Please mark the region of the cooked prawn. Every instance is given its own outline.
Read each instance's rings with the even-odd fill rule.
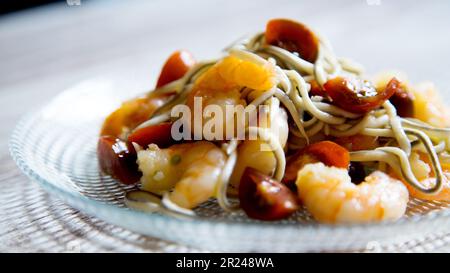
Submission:
[[[418,153],[412,153],[410,160],[413,172],[416,177],[421,185],[425,188],[431,188],[435,185],[436,181],[435,174],[432,167],[430,162],[426,154]],[[407,187],[411,196],[421,199],[428,200],[446,201],[450,201],[450,164],[442,163],[441,161],[441,166],[444,174],[442,184],[442,188],[438,193],[434,194],[427,194],[420,191],[414,188],[404,181],[404,183]]]
[[[230,183],[237,189],[243,173],[247,167],[251,167],[268,176],[272,176],[277,166],[277,161],[273,152],[271,149],[264,149],[268,146],[266,142],[260,139],[255,140],[246,140],[241,143],[238,148],[238,156],[236,164],[230,179]],[[261,128],[267,128],[274,137],[278,140],[282,147],[286,146],[289,131],[287,115],[284,109],[280,107],[278,99],[273,98],[268,102],[270,109],[270,115],[266,124],[259,123]]]
[[[216,105],[220,107],[225,114],[222,128],[234,128],[241,126],[246,126],[245,116],[242,116],[228,115],[225,106],[230,105],[237,106],[235,105],[247,106],[247,101],[242,98],[242,89],[247,88],[252,90],[254,96],[258,97],[262,93],[272,89],[276,84],[275,67],[269,62],[263,65],[240,59],[234,56],[228,56],[205,72],[195,83],[192,91],[187,98],[187,104],[193,112],[194,110],[194,98],[202,98],[202,107],[209,105]],[[232,185],[237,187],[243,172],[245,168],[250,166],[268,175],[272,175],[276,167],[277,161],[272,151],[260,149],[266,143],[261,140],[245,140],[238,146],[238,154],[236,166],[230,180]],[[268,128],[271,132],[279,141],[283,148],[287,141],[289,131],[287,113],[282,107],[281,109],[279,100],[271,97],[266,103],[269,108],[270,116],[265,124],[258,124],[260,128]],[[203,124],[206,124],[207,119],[203,118]]]
[[[380,74],[376,77],[375,81],[378,87],[385,85],[389,79],[394,76],[401,80],[407,87],[414,97],[413,103],[414,113],[413,117],[417,119],[439,128],[450,127],[450,111],[443,102],[444,102],[434,84],[428,82],[424,82],[417,85],[408,84],[408,80],[404,72],[389,71]]]
[[[195,100],[201,98],[202,108],[203,109],[210,105],[219,106],[224,114],[222,127],[225,134],[227,128],[238,128],[238,126],[245,126],[245,115],[239,118],[233,113],[229,113],[226,109],[227,105],[235,106],[239,105],[244,107],[248,104],[241,96],[241,89],[248,88],[254,90],[265,91],[272,88],[276,85],[275,68],[270,62],[263,66],[257,64],[250,61],[245,61],[233,56],[228,56],[210,68],[196,80],[192,90],[188,95],[186,104],[190,108],[192,113],[198,111],[195,107]],[[203,125],[211,118],[203,117]]]
[[[411,195],[412,196],[420,199],[427,200],[446,201],[450,201],[450,173],[448,172],[444,172],[444,174],[442,184],[442,188],[440,192],[436,194],[426,194],[417,190],[409,185],[410,184],[405,183]],[[434,186],[436,181],[436,178],[432,177],[430,178],[424,179],[420,181],[419,181],[422,186],[426,188],[430,188]]]
[[[226,155],[222,150],[210,142],[202,141],[197,142],[180,144],[174,145],[166,149],[159,149],[157,145],[149,145],[148,149],[138,151],[137,156],[138,165],[143,174],[141,180],[143,189],[158,194],[172,190],[169,195],[170,200],[181,207],[189,209],[197,206],[215,195],[215,189],[226,161]]]
[[[226,91],[237,88],[247,87],[256,90],[268,90],[276,84],[276,77],[275,68],[272,63],[268,62],[262,65],[233,56],[228,56],[209,69],[196,81],[192,95],[195,96],[197,92],[201,91],[203,92]],[[215,95],[213,93],[209,95]]]
[[[322,163],[306,165],[303,169],[299,171],[296,183],[298,190],[299,197],[306,207],[316,220],[326,223],[363,223],[398,219],[404,215],[409,198],[407,188],[399,181],[392,178],[383,172],[377,171],[366,177],[365,181],[358,185],[353,184],[347,170],[333,167],[327,167]]]
[[[434,85],[430,83],[422,83],[412,90],[415,97],[414,104],[414,109],[415,113],[414,117],[432,125],[440,128],[444,128],[450,126],[450,110],[443,104],[443,100],[437,91]]]

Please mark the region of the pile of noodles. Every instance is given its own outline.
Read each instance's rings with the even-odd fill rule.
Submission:
[[[278,47],[266,44],[264,32],[226,48],[226,54],[261,65],[271,62],[275,67],[279,85],[262,93],[250,103],[257,106],[272,98],[278,99],[290,115],[289,134],[287,150],[295,150],[303,147],[319,134],[334,137],[345,137],[359,134],[369,136],[388,138],[385,146],[371,150],[351,152],[351,162],[379,162],[381,168],[388,165],[411,186],[422,192],[430,194],[438,192],[442,188],[443,174],[440,162],[448,159],[450,129],[439,129],[414,119],[398,117],[395,107],[387,100],[380,108],[363,115],[348,112],[329,103],[320,96],[310,96],[310,81],[314,80],[321,86],[329,79],[339,76],[361,76],[362,70],[361,66],[347,59],[336,57],[329,43],[325,39],[320,38],[318,59],[311,63],[288,51]],[[209,68],[220,60],[199,63],[182,78],[152,92],[162,93],[176,91],[176,96],[160,108],[152,118],[138,126],[137,129],[171,120],[170,111],[175,105],[185,104],[187,96],[191,90],[196,79]],[[228,158],[222,173],[216,197],[220,206],[226,210],[230,210],[234,208],[227,199],[228,181],[233,171],[237,158],[238,140],[230,140],[221,146]],[[424,188],[413,174],[409,157],[413,151],[425,152],[429,157],[437,179],[432,188]],[[267,129],[252,127],[247,130],[255,132],[271,146],[277,160],[277,166],[273,177],[279,181],[283,178],[286,162],[285,152],[277,139]],[[166,198],[162,198],[167,207],[175,208],[173,204]],[[253,90],[245,90],[249,95]]]

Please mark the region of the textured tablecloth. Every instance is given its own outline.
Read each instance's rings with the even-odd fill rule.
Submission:
[[[329,38],[338,54],[353,58],[366,65],[368,72],[375,72],[385,68],[395,68],[405,70],[414,81],[433,80],[441,90],[447,87],[450,80],[446,67],[450,62],[450,18],[450,1],[398,1],[376,0],[332,1],[97,1],[82,1],[80,6],[63,3],[0,17],[0,252],[20,252],[43,251],[47,252],[138,251],[161,252],[200,251],[195,249],[139,235],[80,213],[50,196],[19,172],[8,153],[7,143],[11,131],[21,115],[39,107],[58,93],[83,80],[98,77],[114,77],[130,90],[147,90],[154,84],[157,73],[166,56],[175,49],[188,48],[199,58],[212,57],[226,45],[240,36],[262,29],[266,20],[273,17],[289,17],[304,21]],[[381,251],[450,251],[450,235],[436,234],[407,244],[381,246]],[[79,1],[68,1],[75,5]]]

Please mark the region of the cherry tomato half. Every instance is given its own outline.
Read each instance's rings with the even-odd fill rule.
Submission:
[[[268,22],[266,28],[265,37],[268,44],[280,47],[292,52],[298,53],[301,58],[312,63],[316,61],[318,54],[318,50],[319,40],[309,28],[302,24],[288,19],[273,19]]]
[[[330,99],[328,97],[328,95],[324,89],[318,84],[316,80],[313,80],[309,81],[309,83],[311,86],[311,90],[310,88],[309,95],[312,96],[320,96],[326,99]]]
[[[412,93],[407,91],[405,87],[401,85],[397,85],[395,89],[395,93],[393,95],[390,99],[390,102],[394,105],[397,110],[397,114],[402,117],[409,118],[413,118],[414,116],[414,97]]]
[[[373,150],[379,147],[380,147],[379,138],[377,137],[370,136],[358,134],[352,136],[336,138],[332,141],[342,146],[348,150],[352,151]]]
[[[164,123],[158,124],[142,128],[135,131],[128,136],[128,143],[133,143],[134,142],[145,148],[151,144],[157,144],[159,148],[164,148],[168,147],[175,142],[172,138],[171,133],[172,122],[166,122]]]
[[[368,174],[367,175],[366,170],[364,166],[361,162],[351,162],[349,168],[349,174],[353,183],[357,185],[363,182]]]
[[[106,118],[103,124],[100,135],[109,135],[117,137],[120,137],[124,131],[128,131],[133,129],[140,124],[148,120],[151,115],[153,115],[156,110],[168,100],[169,100],[174,93],[166,93],[164,94],[150,94],[149,96],[136,98],[125,102],[116,110]]]
[[[329,141],[322,141],[308,146],[300,150],[288,159],[286,166],[285,175],[282,182],[290,187],[294,187],[297,176],[298,171],[302,169],[305,165],[313,163],[321,162],[328,166],[332,167],[343,168],[348,169],[350,162],[350,155],[348,150],[341,146],[333,142]]]
[[[137,162],[136,164],[137,156],[135,150],[131,145],[113,136],[100,136],[97,148],[97,153],[100,167],[103,172],[110,175],[125,184],[132,184],[138,182],[142,174],[139,172]]]
[[[379,107],[394,94],[399,87],[400,83],[395,77],[388,84],[384,90],[378,91],[376,89],[369,81],[353,78],[337,77],[328,81],[324,84],[324,88],[333,101],[333,103],[341,108],[350,112],[364,114]]]
[[[131,130],[149,118],[161,105],[172,97],[176,93],[174,92],[170,93],[160,94],[153,93],[148,96],[133,99],[125,102],[115,111],[108,116],[105,120],[100,135],[110,135],[118,137],[121,136],[124,130]],[[157,84],[157,88],[183,77],[187,72],[195,63],[195,61],[191,54],[186,51],[175,51],[168,59],[164,65],[160,74]]]
[[[177,51],[172,54],[167,60],[162,69],[159,77],[157,83],[156,87],[158,88],[178,79],[182,78],[192,66],[194,66],[196,62],[192,55],[189,52],[181,50],[182,51]]]
[[[250,218],[269,221],[284,219],[294,213],[299,208],[296,196],[283,184],[263,174],[255,169],[249,167],[244,170],[239,186],[239,198],[241,207]]]

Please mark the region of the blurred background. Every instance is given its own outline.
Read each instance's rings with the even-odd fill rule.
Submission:
[[[243,35],[263,30],[267,19],[275,17],[288,17],[302,21],[330,39],[338,55],[352,58],[363,64],[370,74],[383,69],[399,69],[405,71],[415,83],[429,79],[445,92],[450,79],[446,68],[450,61],[450,2],[446,0],[422,1],[392,0],[294,1],[286,0],[260,0],[256,1],[234,0],[216,0],[170,1],[164,0],[142,1],[135,0],[121,1],[108,0],[24,1],[2,0],[1,4],[0,27],[0,106],[3,125],[0,129],[0,151],[6,151],[6,139],[17,120],[23,113],[40,106],[58,93],[84,80],[99,77],[106,77],[124,88],[123,93],[152,88],[163,61],[172,51],[182,48],[190,50],[198,59],[213,57],[223,48]]]
[[[330,39],[338,56],[349,57],[363,64],[370,74],[385,69],[399,69],[405,71],[414,82],[433,80],[444,93],[450,80],[447,70],[450,59],[450,0],[417,1],[397,0],[344,0],[340,1],[260,0],[255,1],[235,0],[202,0],[184,1],[180,0],[126,1],[103,0],[29,1],[13,1],[1,1],[0,30],[0,104],[2,125],[0,129],[0,151],[6,151],[8,137],[14,125],[23,113],[40,106],[58,93],[84,80],[99,77],[111,79],[124,88],[123,92],[143,91],[152,87],[163,62],[172,51],[182,48],[190,50],[198,59],[213,57],[224,47],[244,35],[264,29],[266,20],[275,17],[286,17],[302,21]]]
[[[154,85],[162,64],[169,54],[177,49],[188,49],[198,59],[215,57],[223,48],[244,35],[263,30],[268,19],[276,17],[286,17],[304,22],[330,40],[338,56],[349,57],[364,65],[369,75],[385,69],[403,70],[413,82],[433,81],[445,96],[449,98],[450,75],[447,68],[450,63],[450,0],[415,1],[407,0],[342,0],[338,1],[320,0],[140,0],[84,0],[44,1],[0,0],[0,200],[9,200],[0,206],[0,250],[23,252],[36,251],[65,251],[68,247],[65,242],[79,242],[88,251],[127,251],[139,247],[146,251],[187,251],[181,246],[162,242],[156,239],[132,236],[126,231],[118,232],[116,227],[77,212],[60,201],[48,198],[44,192],[22,175],[9,155],[8,142],[11,132],[21,116],[42,106],[63,91],[84,83],[95,92],[100,88],[114,88],[129,96],[151,89]],[[449,236],[442,239],[420,241],[406,244],[403,251],[423,251],[422,244],[448,248]],[[117,239],[118,233],[127,235],[125,239]],[[135,244],[138,237],[143,243]]]

